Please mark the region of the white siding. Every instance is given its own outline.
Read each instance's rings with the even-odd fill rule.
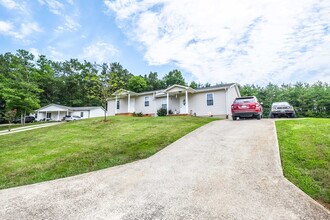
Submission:
[[[180,96],[170,96],[169,99],[169,109],[172,110],[172,111],[174,114],[176,110],[177,113],[181,113],[180,110]]]
[[[61,112],[50,111],[48,112],[47,113],[50,113],[51,115],[50,119],[53,121],[61,121],[66,114],[66,110],[64,113],[63,111]],[[47,114],[46,116],[46,112],[38,112],[36,120],[39,121],[46,118]]]
[[[113,115],[123,113],[128,113],[128,99],[126,98],[119,98],[116,100],[118,100],[120,104],[119,109],[115,109],[117,108],[117,104],[115,99],[109,100],[108,103],[108,115],[112,116]],[[132,105],[132,101],[131,99],[131,103]],[[132,110],[132,107],[131,108]]]
[[[196,113],[197,116],[207,116],[211,114],[217,116],[222,116],[226,114],[225,103],[225,90],[222,90],[218,91],[214,91],[204,92],[192,94],[188,94],[189,106],[189,113],[191,110],[192,114]],[[207,94],[209,94],[210,93],[214,94],[213,95],[213,105],[211,106],[207,106]]]
[[[83,117],[81,118],[85,119],[89,118],[98,117],[104,116],[104,110],[101,108],[95,108],[97,109],[85,110],[76,110],[71,113],[72,116],[77,116],[81,117],[81,112],[83,112]]]
[[[116,105],[115,100],[109,100],[107,104],[107,111],[109,116],[113,116],[115,115],[115,111]]]
[[[137,96],[135,99],[135,112],[142,112],[144,114],[153,114],[155,113],[154,108],[155,100],[153,94],[149,94],[147,95]],[[149,106],[145,106],[145,97],[149,97]]]
[[[73,116],[77,116],[81,117],[81,112],[83,112],[83,118],[82,116],[83,119],[88,118],[89,118],[89,111],[86,111],[76,110],[72,112],[71,115]]]
[[[239,93],[238,95],[237,92],[234,86],[232,87],[228,90],[228,114],[231,114],[231,106],[233,103],[235,99],[235,98],[239,97]]]
[[[101,108],[96,108],[98,109],[94,109],[90,110],[90,116],[91,118],[95,117],[99,117],[104,116],[104,110]]]

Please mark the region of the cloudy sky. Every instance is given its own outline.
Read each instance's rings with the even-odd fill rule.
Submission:
[[[161,76],[176,68],[182,71],[189,82],[193,80],[203,83],[231,82],[264,84],[270,82],[275,83],[314,82],[319,80],[330,83],[330,0],[229,0],[92,0],[0,0],[0,53],[14,52],[18,49],[25,49],[37,54],[43,54],[53,60],[64,60],[72,58],[99,62],[119,62],[134,75],[147,74],[151,71],[156,71]]]

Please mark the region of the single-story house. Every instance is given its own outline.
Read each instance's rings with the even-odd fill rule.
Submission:
[[[122,89],[116,91],[108,101],[107,105],[108,115],[132,114],[134,112],[138,113],[141,112],[146,115],[156,115],[158,109],[163,108],[167,110],[167,114],[171,113],[175,114],[205,116],[211,116],[228,117],[231,111],[231,105],[236,97],[240,97],[239,89],[236,83],[232,83],[228,84],[225,84],[203,88],[195,89],[185,86],[179,85],[175,85],[163,90],[153,91],[138,93]]]
[[[84,107],[71,107],[55,104],[50,104],[46,106],[36,110],[35,112],[36,118],[36,120],[40,120],[45,119],[56,121],[61,121],[63,117],[67,115],[74,116],[79,116],[82,118],[90,118],[104,116],[104,112],[105,112],[104,108],[100,106]]]

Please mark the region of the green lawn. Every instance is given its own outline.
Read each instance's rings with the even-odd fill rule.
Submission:
[[[160,150],[181,137],[199,127],[216,119],[212,118],[186,117],[117,117],[109,117],[109,122],[103,122],[101,118],[92,119],[70,122],[55,126],[17,133],[9,135],[0,136],[0,189],[44,181],[83,173],[126,163],[148,157]]]
[[[47,123],[52,123],[50,122],[35,122],[31,123],[27,123],[23,126],[20,124],[11,124],[11,129],[24,127],[29,126],[37,125]],[[1,125],[0,127],[0,131],[8,130],[8,125]]]
[[[11,127],[11,129],[21,127],[23,126],[20,124],[12,124]],[[6,125],[7,126],[2,125],[1,127],[0,125],[0,131],[8,130],[8,126]]]
[[[330,119],[303,119],[301,120],[290,120],[276,121],[277,132],[280,148],[281,157],[284,174],[288,179],[313,198],[324,204],[328,207],[330,207]]]

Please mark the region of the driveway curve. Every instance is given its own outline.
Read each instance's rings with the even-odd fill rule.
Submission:
[[[213,122],[187,135],[151,157],[147,159],[124,165],[72,177],[0,191],[0,219],[287,219],[330,219],[330,212],[318,204],[283,177],[276,137],[274,122],[270,120],[260,120],[232,121],[227,120]]]

